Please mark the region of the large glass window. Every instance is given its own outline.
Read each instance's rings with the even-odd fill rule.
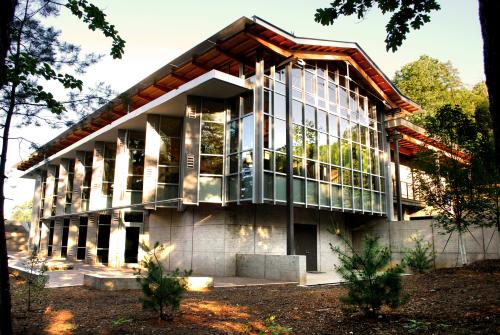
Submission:
[[[182,118],[161,116],[159,128],[160,142],[160,148],[158,164],[158,175],[156,201],[163,201],[178,198],[179,171],[181,144],[181,138],[183,126]],[[168,201],[162,205],[169,206]],[[161,202],[159,205],[162,206]]]
[[[73,188],[74,174],[74,160],[67,160],[65,164],[66,164],[65,168],[67,172],[67,176],[65,193],[64,198],[65,203],[64,212],[68,214],[69,213],[71,213],[72,201]]]
[[[199,200],[206,202],[222,202],[222,184],[224,151],[224,142],[226,111],[226,106],[224,100],[218,100],[206,98],[202,100],[201,142],[200,157]]]
[[[104,146],[103,161],[104,159],[104,167],[102,185],[102,194],[106,200],[106,207],[108,208],[112,207],[113,190],[114,182],[115,163],[116,151],[116,143],[105,143]]]
[[[384,181],[383,161],[382,122],[382,112],[377,112],[377,102],[368,94],[362,78],[345,62],[311,62],[300,68],[292,68],[292,103],[290,107],[293,125],[293,160],[294,190],[293,194],[294,202],[308,206],[318,206],[324,208],[335,208],[352,211],[381,213],[384,194],[380,186]],[[286,101],[283,89],[268,93],[267,89],[285,86],[285,72],[283,68],[276,68],[273,77],[266,78],[270,84],[266,86],[265,101],[274,108],[264,108],[264,159],[263,192],[265,200],[282,201],[286,200]]]
[[[145,134],[142,132],[128,131],[127,147],[129,151],[129,162],[127,184],[127,190],[130,194],[131,204],[135,204],[142,203],[143,184],[144,166],[144,160],[145,154],[144,150],[145,146]]]
[[[81,210],[86,212],[89,208],[89,205],[91,185],[92,172],[93,156],[93,152],[84,152],[81,163],[82,163],[84,171],[83,182],[81,188]]]

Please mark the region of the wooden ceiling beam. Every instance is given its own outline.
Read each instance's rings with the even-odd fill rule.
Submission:
[[[185,83],[190,81],[191,79],[188,78],[178,74],[174,72],[172,72],[168,75],[170,76],[177,80],[182,81]]]
[[[191,64],[207,72],[211,70],[213,70],[209,67],[208,67],[202,63],[197,60],[197,57],[193,57],[191,61]]]
[[[225,49],[220,46],[216,46],[216,50],[221,54],[227,58],[232,59],[232,60],[250,67],[253,68],[255,68],[255,64],[250,63],[249,61],[237,55],[236,55],[230,51]]]
[[[172,87],[155,82],[155,83],[152,84],[153,87],[166,93],[167,92],[168,92],[175,89],[176,88]]]
[[[154,100],[154,98],[150,97],[150,96],[143,93],[141,92],[139,92],[135,95],[140,98],[148,101],[149,102]]]

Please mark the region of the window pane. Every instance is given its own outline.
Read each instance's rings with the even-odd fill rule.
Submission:
[[[350,162],[350,144],[347,140],[343,140],[341,141],[342,153],[342,162],[344,167],[349,168],[351,167]]]
[[[275,119],[274,136],[275,151],[280,151],[284,153],[286,152],[286,122],[278,119]]]
[[[253,149],[254,143],[254,120],[253,115],[252,115],[242,119],[242,151],[247,150]]]
[[[274,115],[279,118],[284,119],[286,118],[286,99],[284,95],[279,94],[275,93],[274,96]]]
[[[226,189],[227,187],[226,196],[228,201],[230,201],[237,200],[238,190],[237,176],[230,176],[227,178],[227,182]]]
[[[294,157],[293,160],[293,174],[297,176],[304,176],[304,172],[303,159]]]
[[[307,127],[316,128],[316,124],[315,113],[316,110],[315,107],[309,105],[305,105],[305,124]]]
[[[324,79],[320,78],[318,78],[317,81],[317,93],[318,97],[323,98],[325,98],[325,88],[326,84]]]
[[[243,114],[245,115],[253,113],[253,93],[248,93],[250,94],[245,95],[243,101]]]
[[[304,179],[294,178],[293,181],[293,201],[296,202],[303,203],[305,202],[304,187]]]
[[[272,105],[271,92],[267,91],[269,90],[264,90],[264,113],[269,114],[273,113],[272,112]]]
[[[135,190],[142,191],[143,187],[143,177],[141,176],[128,176],[127,181],[127,189],[130,190]]]
[[[241,189],[240,198],[243,199],[252,199],[252,176],[251,171],[247,172],[240,173],[240,183]]]
[[[142,175],[144,170],[144,151],[142,150],[130,150],[129,155],[129,173],[131,174],[138,175]]]
[[[271,173],[264,173],[264,197],[268,199],[272,199],[274,198],[273,179],[273,174]]]
[[[272,171],[273,169],[273,152],[268,151],[264,151],[264,169]]]
[[[330,185],[325,183],[320,183],[320,205],[325,206],[330,206]]]
[[[238,164],[238,155],[230,155],[228,161],[229,167],[228,171],[230,172],[228,173],[236,173],[239,171]]]
[[[276,188],[276,200],[280,200],[285,201],[286,199],[286,177],[281,175],[277,175],[275,176]]]
[[[351,138],[349,125],[349,121],[343,118],[341,118],[340,121],[340,134],[342,138],[349,139]]]
[[[161,117],[160,126],[159,133],[160,131],[160,136],[173,137],[180,137],[182,132],[182,119],[180,118]]]
[[[332,185],[331,189],[332,191],[332,204],[334,207],[338,207],[341,208],[342,206],[342,196],[341,187],[336,185]]]
[[[302,70],[294,67],[293,69],[292,67],[292,86],[298,88],[298,89],[302,89],[302,82],[301,78]]]
[[[360,170],[360,152],[359,145],[355,143],[353,143],[352,146],[352,165],[353,169],[358,170]]]
[[[207,121],[224,122],[225,120],[224,105],[223,101],[219,101],[211,99],[204,98],[202,102],[202,120]]]
[[[305,71],[305,91],[308,93],[314,94],[314,74],[311,73],[307,71]]]
[[[296,100],[293,100],[292,105],[292,118],[294,123],[299,124],[303,124],[303,103],[300,102]]]
[[[176,185],[179,181],[179,168],[177,167],[163,167],[159,166],[158,169],[158,182],[161,183],[176,183]]]
[[[200,185],[200,189],[199,193],[200,201],[215,202],[221,202],[221,192],[222,178],[218,177],[203,177],[203,176],[199,178]]]
[[[310,159],[318,159],[317,142],[317,132],[314,130],[307,128],[306,129],[306,157]]]
[[[344,108],[348,108],[348,97],[347,90],[343,87],[339,87],[339,102],[340,106]]]
[[[317,163],[313,161],[307,160],[307,178],[312,179],[317,179]]]
[[[340,150],[339,139],[335,137],[330,137],[330,146],[329,144],[330,150],[330,154],[331,164],[338,165],[340,165]]]
[[[318,196],[317,183],[313,181],[308,181],[307,184],[307,202],[308,204],[317,205],[318,203]]]
[[[372,206],[371,205],[371,200],[370,193],[372,192],[367,191],[363,191],[363,209],[366,211],[371,211]]]
[[[174,185],[161,185],[161,184],[157,186],[157,199],[158,201],[172,199],[178,198],[178,186]]]
[[[328,137],[326,134],[322,133],[318,133],[318,138],[319,156],[319,160],[322,162],[328,163],[328,142],[327,144]]]
[[[361,190],[357,189],[354,189],[354,208],[357,209],[362,209],[361,196]]]
[[[304,135],[304,127],[297,125],[293,125],[294,134],[293,143],[293,155],[298,156],[303,156]]]
[[[361,148],[361,158],[362,168],[363,172],[369,172],[369,160],[370,160],[369,156],[369,152],[367,147],[363,146]]]
[[[337,100],[337,85],[331,82],[329,82],[328,87],[329,102],[332,104],[336,104]]]
[[[229,123],[229,138],[230,136],[229,145],[229,152],[233,153],[238,151],[239,139],[239,122],[240,121],[236,120]]]
[[[276,172],[286,173],[286,155],[277,153],[276,156]]]
[[[351,170],[347,169],[342,169],[342,180],[344,185],[351,185]]]
[[[327,132],[327,114],[325,111],[317,109],[317,124],[318,122],[317,129],[320,131]]]
[[[230,119],[234,119],[239,117],[239,106],[240,98],[238,97],[235,98],[230,100],[229,103],[229,107],[228,105],[230,115]]]
[[[201,153],[214,154],[223,154],[224,130],[223,124],[211,123],[203,123],[201,131]]]
[[[330,169],[328,165],[326,164],[320,164],[320,180],[325,181],[330,181]]]
[[[272,133],[272,120],[273,118],[266,115],[264,117],[264,148],[272,149],[273,148],[273,144],[272,142],[273,138]]]
[[[164,165],[175,165],[179,164],[180,154],[180,139],[178,138],[165,137],[161,137],[160,147],[159,160],[159,164]]]
[[[352,189],[349,187],[344,187],[343,194],[343,200],[344,208],[352,208]]]

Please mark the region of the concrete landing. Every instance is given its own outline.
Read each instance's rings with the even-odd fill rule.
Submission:
[[[340,284],[344,281],[336,271],[329,271],[327,272],[307,272],[306,277],[306,282],[303,286],[327,285],[336,285]]]

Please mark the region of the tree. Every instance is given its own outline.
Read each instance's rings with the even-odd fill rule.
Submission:
[[[475,107],[471,99],[461,98],[464,96],[469,96],[473,94],[466,90],[458,75],[458,70],[452,66],[450,62],[444,63],[426,55],[421,55],[418,60],[404,65],[401,69],[396,72],[393,80],[397,87],[406,95],[413,100],[418,103],[427,114],[434,114],[438,108],[446,104],[458,104],[472,116]]]
[[[341,297],[341,301],[348,306],[354,306],[358,307],[363,311],[365,315],[372,316],[376,315],[382,306],[386,305],[392,308],[397,308],[408,301],[408,296],[403,293],[403,289],[401,283],[401,276],[403,269],[400,265],[390,266],[391,253],[388,247],[379,246],[378,238],[367,234],[364,238],[362,250],[358,253],[347,239],[341,236],[348,248],[348,252],[343,251],[337,246],[330,245],[334,253],[338,255],[340,264],[336,269],[345,281],[348,291],[348,296]]]
[[[365,17],[368,11],[376,5],[384,14],[388,13],[392,14],[386,26],[387,36],[385,40],[386,44],[386,49],[395,52],[402,44],[411,29],[418,30],[426,23],[430,22],[430,13],[441,9],[437,0],[415,0],[411,1],[391,0],[333,0],[329,7],[316,9],[315,21],[325,25],[331,25],[340,17],[356,14],[359,19]],[[500,122],[499,118],[500,98],[500,65],[498,61],[500,57],[500,29],[498,29],[498,14],[500,10],[500,1],[484,0],[479,0],[479,17],[483,39],[483,48],[486,82],[489,95],[490,111],[493,127],[496,152],[496,164],[500,166]]]
[[[436,225],[447,233],[458,233],[459,241],[459,250],[462,264],[467,264],[467,257],[462,235],[469,231],[470,226],[483,224],[485,218],[484,208],[486,204],[482,197],[478,185],[475,181],[475,168],[478,164],[475,159],[475,154],[480,138],[476,125],[473,119],[462,111],[459,106],[446,105],[439,109],[434,116],[428,116],[425,126],[431,138],[435,139],[449,149],[446,151],[438,150],[426,143],[427,150],[420,152],[412,162],[414,169],[414,179],[416,191],[432,210],[435,215]]]
[[[4,187],[6,176],[6,165],[11,126],[24,126],[31,123],[37,125],[46,122],[54,126],[68,125],[63,117],[65,111],[79,107],[93,108],[93,103],[102,103],[111,90],[105,89],[102,96],[99,92],[91,92],[80,96],[75,92],[82,91],[83,82],[76,77],[83,73],[87,67],[99,59],[98,55],[89,55],[81,58],[79,47],[59,40],[59,32],[52,27],[47,27],[40,21],[49,16],[57,16],[61,8],[65,8],[88,24],[89,29],[102,31],[104,35],[112,39],[111,55],[115,58],[121,58],[125,43],[118,34],[114,26],[109,24],[104,13],[86,0],[69,0],[64,4],[48,0],[24,0],[19,3],[7,36],[10,44],[0,46],[7,49],[0,50],[6,54],[5,63],[0,64],[2,73],[5,73],[5,81],[1,83],[0,108],[2,109],[1,124],[3,128],[2,145],[0,160],[0,281],[1,297],[0,314],[2,318],[1,329],[3,334],[12,334],[11,307],[4,215]],[[61,101],[43,86],[51,83],[57,83],[67,90],[71,90],[68,101]]]
[[[12,215],[12,219],[19,222],[31,222],[33,201],[29,200],[22,204],[18,205],[14,207]]]
[[[181,300],[187,288],[187,282],[186,277],[190,275],[191,271],[185,271],[181,274],[178,268],[170,272],[165,270],[159,258],[165,250],[164,246],[157,241],[152,249],[142,242],[141,247],[147,254],[142,262],[142,266],[147,270],[145,272],[140,269],[137,272],[137,280],[143,292],[144,296],[141,300],[145,309],[151,309],[157,312],[160,320],[170,319],[173,317],[173,313],[179,309]]]

